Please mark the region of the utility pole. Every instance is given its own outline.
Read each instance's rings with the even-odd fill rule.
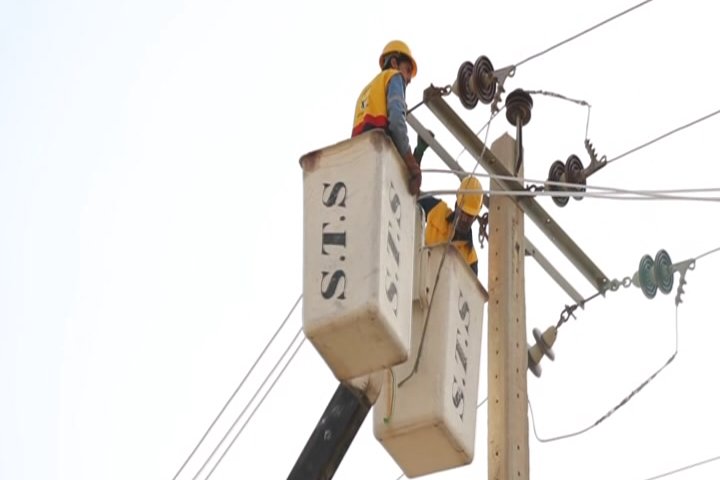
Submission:
[[[529,480],[528,413],[527,384],[528,350],[526,335],[524,280],[524,256],[531,255],[571,298],[582,301],[582,297],[534,246],[524,235],[524,214],[531,220],[600,293],[605,291],[610,283],[607,277],[532,196],[491,196],[489,203],[489,257],[488,347],[488,480]],[[522,167],[515,173],[516,142],[505,133],[489,149],[445,101],[443,90],[432,85],[424,91],[423,99],[426,106],[487,172],[497,177],[491,181],[491,190],[524,191],[524,183],[512,175],[523,177]],[[462,171],[457,162],[444,150],[414,116],[408,114],[408,122],[448,166],[455,171]],[[457,84],[466,84],[468,79],[475,74],[463,76],[461,68]],[[516,117],[508,120],[514,125],[527,123]],[[481,87],[487,78],[479,78]]]
[[[525,315],[524,238],[524,213],[510,196],[491,196],[489,201],[488,282],[489,287],[488,332],[488,480],[529,480],[529,466],[527,400],[527,348]],[[511,171],[514,163],[516,143],[509,135],[505,134],[492,144],[492,150],[502,165]],[[491,190],[502,190],[497,181],[491,180]],[[517,174],[522,176],[522,170]]]

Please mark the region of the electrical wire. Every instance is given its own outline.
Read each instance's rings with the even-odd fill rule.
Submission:
[[[285,357],[302,332],[302,326],[297,332],[276,363],[248,402],[210,454],[191,480],[196,480],[207,466],[220,447],[226,440],[231,432],[245,413]],[[273,383],[273,385],[282,374],[287,366],[287,363]],[[272,388],[272,385],[269,390],[265,394],[259,404],[261,404],[267,394]],[[213,468],[213,471],[224,455],[224,453]],[[294,353],[288,362],[288,365],[294,356]],[[250,418],[253,418],[251,413]]]
[[[525,92],[531,95],[540,95],[547,96],[566,101],[577,104],[583,106],[590,107],[591,105],[587,101],[580,99],[576,99],[554,92],[542,90],[526,90]]]
[[[537,431],[533,409],[529,399],[528,403],[531,415],[533,431],[536,439],[542,443],[547,443],[574,437],[590,431],[611,416],[618,410],[626,404],[638,393],[662,372],[676,357],[678,353],[678,306],[676,306],[675,313],[675,349],[673,353],[659,369],[658,369],[621,401],[592,424],[580,430],[574,432],[553,437],[546,438],[540,437]]]
[[[663,200],[686,201],[720,202],[720,197],[710,197],[684,196],[660,194],[646,193],[642,192],[608,193],[577,192],[571,191],[536,191],[518,190],[514,191],[502,190],[490,190],[483,193],[489,196],[532,197],[566,197],[571,196],[581,198],[596,198],[614,200]],[[424,192],[419,198],[423,198],[433,195],[448,195],[458,193],[464,193],[464,190],[449,190],[433,190]]]
[[[531,415],[534,434],[537,440],[543,443],[551,442],[576,436],[586,432],[594,428],[613,414],[639,392],[675,359],[679,350],[679,329],[678,312],[681,301],[679,298],[683,292],[682,287],[684,283],[685,270],[680,270],[680,283],[675,304],[675,350],[662,367],[655,372],[612,409],[594,423],[583,429],[571,433],[549,438],[541,438],[537,432],[532,405],[528,399],[528,403]],[[688,264],[687,268],[693,269],[695,262],[702,258],[720,251],[720,245],[695,257],[680,263]],[[588,301],[597,297],[602,293],[599,292],[581,302],[583,305]],[[556,327],[558,328],[564,323],[561,316],[561,320]],[[573,307],[566,307],[565,312],[569,308],[573,309],[581,304],[577,304]]]
[[[594,195],[587,192],[572,191],[571,189],[579,188],[577,184],[502,175],[475,173],[474,176],[498,180],[516,181],[522,183],[532,183],[565,188],[571,191],[566,192],[518,190],[514,191],[501,190],[486,192],[492,195],[539,196],[592,196],[608,198],[617,198],[622,196],[634,195],[642,199],[646,197],[658,199],[682,200],[720,201],[720,197],[672,196],[681,193],[703,193],[720,192],[720,187],[709,187],[682,189],[634,190],[594,185],[583,185],[582,188],[588,190],[595,190],[606,193],[602,195]],[[453,174],[464,173],[464,171],[451,169],[423,169],[423,173],[448,173]],[[422,193],[418,198],[423,198],[430,195],[451,194],[457,190],[435,190]],[[629,199],[637,199],[631,197]]]
[[[654,379],[676,358],[679,351],[679,325],[678,316],[679,306],[676,302],[675,315],[675,348],[673,353],[663,365],[620,402],[604,415],[592,424],[585,428],[571,433],[548,438],[543,438],[538,435],[534,412],[531,401],[528,398],[528,406],[530,411],[531,421],[535,438],[542,443],[547,443],[578,436],[591,430],[607,419],[628,402]],[[718,456],[655,476],[643,480],[655,480],[688,470],[720,459],[720,456]],[[695,261],[720,251],[720,246],[699,255],[691,260]],[[600,292],[584,300],[583,303],[598,297]],[[488,396],[477,405],[477,409],[488,400]],[[400,480],[406,476],[401,473],[395,480]]]
[[[674,129],[627,151],[607,161],[607,164],[611,163],[647,147],[655,143],[680,131],[695,125],[720,113],[720,109],[713,112]]]
[[[709,458],[689,465],[654,476],[642,480],[655,480],[666,477],[692,469],[715,461],[720,460],[720,455]]]
[[[252,365],[219,412],[213,420],[175,475],[172,480],[176,480],[201,445],[224,412],[240,390],[265,354],[270,346],[276,338],[279,333],[283,328],[297,307],[302,297],[301,293],[298,298],[279,326],[276,330]]]
[[[700,255],[695,257],[694,260],[696,261],[704,257],[720,251],[720,247],[718,247],[713,249],[712,249]]]
[[[582,31],[535,54],[530,56],[515,64],[515,68],[532,60],[540,57],[559,47],[568,43],[592,31],[641,7],[653,1],[654,0],[646,0],[633,6],[598,23]]]
[[[558,99],[570,102],[587,108],[587,112],[585,134],[585,139],[588,139],[589,133],[589,128],[591,112],[591,104],[584,100],[580,99],[576,99],[557,93],[549,91],[541,90],[526,90],[526,93],[533,95],[540,95],[547,96]]]
[[[505,109],[505,104],[496,112],[492,113],[490,118],[475,134],[476,138],[487,128],[489,129],[490,124],[494,119],[497,115]],[[454,159],[456,164],[463,153],[467,151],[467,150],[464,146],[463,149],[458,153]],[[481,159],[484,154],[485,148],[487,141],[488,136],[486,131],[485,139],[483,143],[484,144],[483,153],[480,157]],[[475,170],[474,168],[473,174]]]
[[[604,20],[582,31],[535,54],[530,56],[519,62],[511,66],[514,74],[514,69],[525,63],[542,56],[557,48],[570,42],[620,17],[653,1],[654,0],[646,0],[627,9]],[[406,112],[410,113],[426,103],[426,99],[423,99]]]
[[[303,337],[288,360],[263,396],[251,413],[246,421],[235,435],[218,460],[205,478],[205,480],[209,479],[220,463],[248,424],[252,419],[254,415],[265,400],[292,361],[304,343],[307,338]]]
[[[692,192],[696,193],[718,191],[717,188],[674,190],[658,190],[636,191],[605,187],[582,185],[583,190],[590,189],[597,189],[618,192],[628,195],[636,194],[642,198],[622,198],[626,200],[640,200],[650,197],[658,199],[699,201],[707,201],[714,202],[720,200],[716,197],[687,197],[666,195],[670,193]],[[572,191],[578,188],[577,184],[544,180],[536,180],[511,176],[476,174],[472,171],[474,175],[493,179],[517,181],[524,183],[531,182],[548,186],[555,186],[564,188],[569,191],[540,192],[536,191],[528,193],[519,192],[501,193],[495,193],[500,194],[520,196],[533,196],[537,195],[546,196],[593,196],[584,192]],[[678,132],[695,125],[720,113],[720,108],[711,113],[703,116],[667,132],[606,161],[606,164],[616,161],[651,145]],[[423,172],[434,173],[451,173],[455,174],[462,173],[455,170],[433,169],[423,169]],[[578,103],[586,102],[582,100],[571,99],[551,92],[546,92],[546,94]],[[489,125],[499,111],[498,110],[476,135]],[[586,139],[589,128],[590,112],[588,109],[588,118],[586,124]],[[456,161],[465,150],[464,148],[455,159]]]

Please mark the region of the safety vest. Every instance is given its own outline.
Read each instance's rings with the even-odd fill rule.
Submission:
[[[354,137],[366,131],[376,128],[381,128],[386,129],[388,125],[387,98],[387,89],[391,78],[395,75],[400,73],[400,70],[389,68],[379,73],[362,91],[357,101],[355,111],[353,127],[351,136]]]
[[[451,233],[452,221],[447,218],[453,213],[445,202],[440,201],[436,206],[431,209],[427,216],[427,221],[425,231],[425,245],[431,246],[447,242]],[[454,241],[451,243],[461,254],[469,266],[471,266],[478,261],[478,258],[471,239],[470,240]]]

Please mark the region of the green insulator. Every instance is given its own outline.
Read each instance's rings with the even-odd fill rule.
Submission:
[[[654,260],[648,255],[644,255],[640,262],[638,270],[638,276],[640,287],[646,297],[650,299],[654,298],[657,292],[658,287],[655,279],[654,270]]]
[[[657,252],[655,259],[655,267],[654,271],[655,275],[655,282],[659,289],[664,294],[668,294],[672,291],[674,282],[674,273],[672,267],[672,262],[668,253],[663,248]]]

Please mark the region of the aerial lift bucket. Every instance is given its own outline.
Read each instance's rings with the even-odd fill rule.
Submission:
[[[383,131],[373,130],[356,137],[304,155],[300,161],[303,171],[304,208],[303,235],[303,331],[339,381],[345,381],[401,363],[407,359],[410,346],[410,329],[412,305],[416,202],[408,190],[408,173],[395,148]]]
[[[379,397],[374,407],[374,434],[400,467],[406,476],[410,478],[468,464],[473,460],[474,451],[483,314],[488,294],[456,249],[451,246],[439,245],[422,249],[418,258],[420,282],[420,292],[413,306],[411,356],[405,363],[389,369]],[[412,372],[419,355],[417,372]]]

